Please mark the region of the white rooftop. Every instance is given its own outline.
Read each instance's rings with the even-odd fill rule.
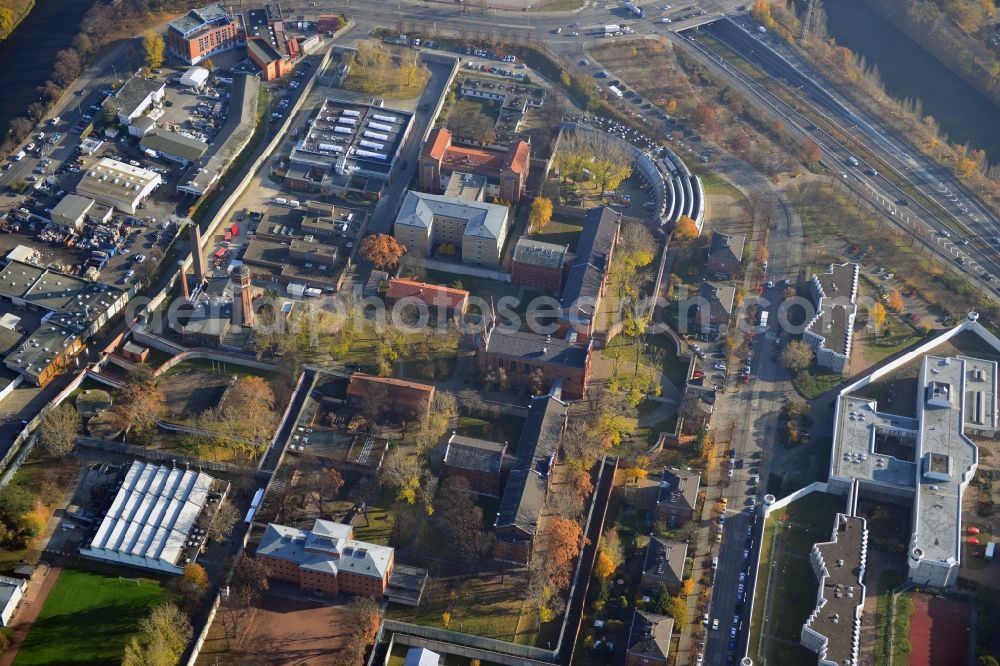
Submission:
[[[81,553],[90,557],[173,573],[183,572],[182,553],[198,516],[204,507],[214,478],[203,473],[134,461],[127,473],[123,483],[90,544],[81,548]]]

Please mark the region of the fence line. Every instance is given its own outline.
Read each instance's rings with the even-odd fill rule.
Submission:
[[[248,472],[249,468],[229,463],[218,461],[210,461],[171,452],[130,445],[122,442],[117,442],[82,436],[76,436],[76,446],[113,453],[147,459],[159,462],[170,462],[176,464],[185,464],[195,468],[234,474],[242,474]]]

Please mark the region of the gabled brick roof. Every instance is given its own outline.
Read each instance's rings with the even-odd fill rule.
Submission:
[[[440,161],[451,142],[452,136],[451,132],[447,128],[441,127],[433,130],[429,136],[423,148],[423,156],[428,156]]]
[[[416,298],[433,307],[444,307],[449,310],[460,309],[463,303],[469,296],[469,291],[449,287],[424,283],[406,279],[392,279],[385,297],[387,301],[394,302],[404,298]]]
[[[529,144],[522,140],[517,142],[516,144],[512,144],[508,152],[505,165],[516,173],[522,174],[527,170],[528,162],[530,158],[530,149]]]

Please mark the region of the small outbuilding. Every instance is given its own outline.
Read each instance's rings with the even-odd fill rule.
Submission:
[[[203,67],[197,66],[193,66],[186,71],[182,76],[179,81],[181,85],[197,89],[201,89],[207,81],[209,76],[209,70]]]

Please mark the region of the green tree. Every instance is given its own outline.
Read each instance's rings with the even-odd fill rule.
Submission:
[[[152,69],[159,68],[163,63],[165,56],[165,42],[163,36],[151,30],[145,33],[143,39],[143,49],[145,61],[148,67]]]

